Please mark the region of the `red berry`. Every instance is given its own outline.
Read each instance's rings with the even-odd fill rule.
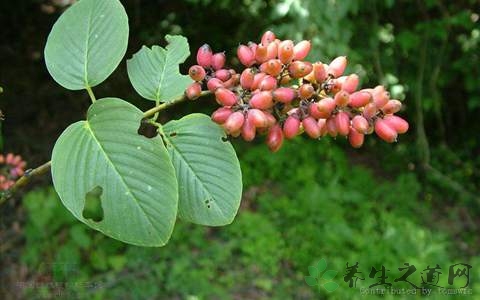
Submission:
[[[326,122],[326,126],[328,134],[332,137],[336,137],[338,133],[337,132],[336,124],[335,119],[335,117],[329,117]]]
[[[283,130],[285,138],[290,139],[298,135],[300,128],[300,120],[295,116],[290,115],[285,121],[285,122],[283,126]]]
[[[352,120],[352,127],[360,133],[364,134],[367,133],[367,132],[369,128],[369,124],[367,120],[363,116],[359,115],[356,115]]]
[[[350,98],[349,105],[355,108],[357,108],[362,107],[366,105],[370,102],[372,98],[371,93],[363,90],[357,92],[355,92],[350,95],[349,100]]]
[[[249,89],[252,87],[254,80],[255,73],[254,72],[251,68],[247,68],[241,73],[240,78],[240,85],[241,85],[243,89]]]
[[[267,74],[262,72],[255,74],[253,82],[251,88],[252,91],[258,89],[261,82],[266,75],[267,77]]]
[[[266,142],[271,152],[276,152],[279,150],[283,143],[283,132],[279,124],[275,124],[269,129],[268,134],[266,140]]]
[[[347,91],[345,92],[351,93],[355,92],[358,86],[359,82],[359,76],[356,74],[352,74],[348,76],[347,76],[345,80],[342,84],[342,90]]]
[[[348,114],[348,113],[341,111],[335,117],[335,124],[338,134],[342,135],[343,136],[347,136],[349,132],[350,124],[350,118]]]
[[[270,127],[276,124],[277,122],[276,118],[270,113],[266,111],[263,111],[264,114],[267,119],[267,127]]]
[[[330,115],[324,113],[319,110],[318,103],[313,102],[315,103],[309,103],[309,115],[316,119],[319,119],[328,117]]]
[[[268,74],[275,77],[279,75],[281,75],[280,74],[282,70],[282,63],[277,59],[271,59],[267,61],[260,65],[260,71]]]
[[[321,135],[321,131],[319,126],[318,125],[317,120],[310,116],[304,119],[303,118],[302,124],[305,131],[311,138],[316,139],[320,137]]]
[[[265,91],[270,91],[276,88],[277,86],[277,80],[273,77],[269,75],[266,75],[262,80],[259,85],[259,89]]]
[[[237,97],[234,92],[222,87],[219,87],[215,92],[215,96],[218,103],[224,106],[232,106],[236,104],[237,102]]]
[[[306,40],[303,40],[294,46],[294,60],[302,60],[307,56],[310,51],[311,47],[311,42]]]
[[[207,83],[207,88],[210,90],[208,91],[214,92],[219,88],[224,87],[223,83],[220,79],[216,78],[210,78]]]
[[[358,132],[356,129],[350,128],[349,134],[348,137],[350,143],[352,147],[356,148],[360,148],[363,145],[364,141],[364,134]]]
[[[286,87],[282,87],[275,89],[272,93],[273,99],[276,101],[284,103],[289,103],[294,99],[297,97],[297,93],[295,89]]]
[[[384,121],[391,127],[396,130],[397,133],[402,134],[407,132],[409,128],[409,125],[407,121],[400,117],[393,115],[388,115],[384,117]]]
[[[326,125],[327,119],[325,119],[321,118],[323,119],[318,119],[317,124],[320,129],[321,133],[321,136],[324,136],[327,132],[327,127]]]
[[[343,73],[345,69],[347,64],[347,60],[346,56],[340,56],[336,58],[328,65],[328,74],[332,75],[335,78],[340,77]]]
[[[376,105],[372,102],[373,103],[368,103],[364,108],[363,113],[362,111],[363,116],[367,119],[371,119],[372,118],[378,113],[378,109]]]
[[[250,100],[249,103],[252,108],[262,109],[262,110],[271,108],[273,105],[272,93],[269,91],[262,91],[253,95]]]
[[[222,69],[224,66],[226,61],[226,57],[224,52],[219,52],[221,53],[215,53],[212,57],[212,62],[211,64],[213,69],[216,70]]]
[[[244,140],[247,141],[252,141],[255,137],[256,132],[256,128],[252,120],[249,119],[247,114],[247,116],[242,127],[241,134]]]
[[[305,76],[309,74],[313,69],[312,63],[308,62],[299,61],[295,61],[290,64],[288,69],[289,73],[292,78],[300,78]]]
[[[375,104],[377,108],[381,108],[386,105],[389,99],[389,93],[385,90],[384,86],[378,85],[372,91],[372,95],[373,101]]]
[[[320,84],[324,82],[326,80],[327,76],[327,72],[323,63],[318,62],[313,64],[313,69],[314,75],[316,82]]]
[[[304,99],[308,99],[312,97],[315,91],[314,87],[310,84],[304,84],[299,87],[299,94],[300,98]]]
[[[212,59],[213,55],[212,51],[209,45],[207,44],[205,44],[199,48],[197,52],[197,57],[196,57],[198,65],[202,66],[203,67],[210,67],[212,63]]]
[[[227,119],[223,125],[223,126],[227,133],[231,134],[240,130],[244,123],[245,119],[245,118],[242,112],[238,111],[237,112],[233,112]]]
[[[376,120],[375,125],[375,132],[380,138],[389,143],[392,143],[396,141],[397,137],[397,131],[388,124],[390,123],[380,118]]]
[[[264,63],[268,58],[268,46],[263,44],[259,44],[257,47],[255,54],[255,60],[259,63]]]
[[[232,75],[229,70],[225,69],[221,69],[216,71],[213,73],[213,76],[219,79],[224,82],[230,79]]]
[[[389,100],[386,105],[384,105],[381,109],[384,114],[393,114],[401,110],[402,104],[399,100]]]
[[[293,60],[294,54],[294,45],[293,41],[289,40],[284,40],[279,44],[278,49],[278,57],[283,64],[287,64],[289,63]]]
[[[198,65],[194,65],[189,68],[189,76],[195,81],[202,81],[205,77],[206,73],[204,68],[202,66]]]
[[[349,98],[350,96],[348,92],[344,91],[339,91],[335,96],[335,101],[336,105],[342,107],[346,106],[349,102]]]
[[[258,109],[256,109],[252,108],[254,109],[249,109],[247,113],[247,117],[252,121],[253,125],[257,128],[263,128],[268,126],[269,125],[269,121],[267,117],[264,112]]]
[[[271,42],[267,47],[267,60],[273,59],[277,58],[278,50],[278,43],[274,42]]]
[[[213,113],[211,117],[213,121],[219,124],[223,124],[233,112],[232,112],[231,108],[225,107],[220,107]]]
[[[267,45],[274,41],[276,38],[275,34],[271,31],[267,31],[262,35],[261,42],[263,45]]]
[[[187,98],[191,100],[193,100],[199,97],[201,93],[202,89],[200,84],[198,82],[194,82],[188,86],[185,92]]]
[[[330,98],[324,98],[317,103],[318,109],[323,115],[322,118],[328,118],[336,107],[336,103],[334,99]]]
[[[243,45],[240,45],[237,49],[237,56],[243,65],[248,67],[254,64],[255,62],[255,58],[254,54],[251,49],[247,46]]]

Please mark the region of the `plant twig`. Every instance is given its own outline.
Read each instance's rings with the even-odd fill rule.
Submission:
[[[185,101],[189,99],[183,95],[181,98],[176,99],[171,102],[165,103],[163,103],[152,108],[144,112],[144,117],[146,118],[154,116],[157,113],[165,109],[174,105]],[[200,97],[202,97],[210,94],[210,92],[208,91],[203,91],[200,95]]]
[[[19,189],[27,185],[33,177],[35,177],[43,175],[49,171],[51,166],[51,161],[49,161],[36,168],[27,170],[23,176],[19,178],[11,188],[3,193],[1,196],[0,201],[0,205],[1,205],[7,200]]]

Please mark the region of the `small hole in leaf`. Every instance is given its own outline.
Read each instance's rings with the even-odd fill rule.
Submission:
[[[207,205],[207,208],[211,208],[211,206],[209,205]]]
[[[171,137],[173,137],[177,136],[177,133],[175,132],[173,132],[168,135]]]
[[[85,195],[85,202],[84,207],[82,212],[82,216],[86,219],[90,219],[95,222],[99,222],[103,220],[104,215],[101,201],[101,197],[103,190],[101,186],[97,186]]]
[[[230,139],[226,136],[224,136],[221,138],[223,142],[228,142],[229,140]]]
[[[147,118],[143,118],[145,119],[142,119],[139,127],[137,131],[138,135],[142,135],[148,138],[152,138],[158,135],[157,127],[155,125],[151,124]]]

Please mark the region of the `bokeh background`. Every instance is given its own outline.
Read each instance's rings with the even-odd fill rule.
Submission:
[[[106,237],[75,220],[62,205],[52,188],[49,176],[38,179],[0,207],[0,299],[371,299],[359,290],[379,281],[368,277],[372,267],[386,266],[389,283],[404,273],[397,269],[410,262],[418,270],[408,279],[420,286],[426,268],[437,264],[442,268],[439,285],[447,286],[448,266],[461,262],[471,264],[470,284],[473,294],[458,299],[480,299],[480,254],[480,124],[478,116],[480,112],[480,5],[478,1],[318,0],[193,0],[173,1],[151,0],[122,0],[130,19],[130,38],[127,59],[143,45],[164,44],[164,34],[182,34],[189,39],[192,53],[206,41],[217,51],[223,50],[233,59],[237,44],[258,40],[265,30],[273,30],[281,39],[312,40],[314,49],[309,58],[326,62],[339,55],[348,55],[349,71],[361,75],[363,87],[385,84],[393,96],[403,101],[405,109],[399,114],[410,122],[412,129],[395,144],[387,144],[371,135],[362,149],[353,150],[344,139],[313,141],[303,137],[287,143],[275,156],[270,154],[261,140],[249,144],[234,141],[243,170],[244,191],[241,208],[233,224],[219,228],[209,228],[178,221],[170,243],[164,248],[143,248],[126,245]],[[43,49],[51,27],[70,0],[0,1],[0,85],[5,90],[0,96],[0,108],[6,117],[1,126],[1,152],[21,154],[32,168],[49,159],[55,140],[67,125],[82,118],[90,102],[86,93],[67,91],[55,83],[44,66]],[[95,88],[96,97],[119,96],[146,110],[151,103],[140,98],[129,83],[124,61],[108,81]],[[309,266],[317,263],[322,257],[328,262],[328,268],[339,271],[334,280],[341,286],[330,294],[322,288],[310,287],[304,281]],[[211,98],[191,103],[183,103],[160,116],[165,121],[193,111],[210,112],[217,106]],[[365,280],[350,289],[344,279],[347,261],[350,265],[357,262]],[[385,296],[386,299],[409,299],[413,296]],[[408,283],[394,283],[394,288],[409,288]],[[231,59],[228,64],[238,68],[238,62]],[[192,56],[182,68],[194,62]],[[431,299],[442,298],[437,292]]]

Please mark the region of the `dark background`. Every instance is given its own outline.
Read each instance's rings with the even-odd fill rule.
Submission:
[[[274,155],[269,154],[261,139],[248,145],[240,141],[233,142],[241,161],[244,180],[244,197],[239,215],[232,225],[222,228],[206,228],[179,222],[170,243],[165,248],[147,249],[123,245],[87,228],[72,218],[57,199],[48,176],[39,179],[0,208],[2,224],[0,234],[1,292],[8,297],[83,297],[142,299],[146,298],[211,299],[272,298],[361,297],[359,289],[350,289],[343,279],[346,263],[359,261],[366,278],[371,267],[384,264],[393,272],[391,279],[399,276],[398,268],[406,262],[416,263],[418,271],[413,277],[421,283],[420,271],[428,265],[441,264],[444,274],[440,279],[446,281],[448,265],[459,261],[471,263],[477,281],[479,276],[480,176],[480,147],[478,114],[480,109],[480,26],[478,1],[397,1],[393,0],[347,1],[310,0],[302,1],[216,0],[153,1],[123,0],[130,22],[128,59],[143,45],[164,44],[164,34],[181,34],[188,38],[192,53],[206,41],[217,51],[226,51],[229,64],[239,69],[233,54],[238,44],[259,40],[263,31],[271,29],[282,39],[309,39],[314,44],[310,59],[327,62],[340,54],[349,57],[349,71],[361,75],[363,87],[385,84],[394,97],[403,101],[404,107],[400,115],[410,121],[410,131],[391,146],[371,135],[362,149],[353,151],[343,139],[315,141],[299,138]],[[43,50],[49,31],[68,1],[25,0],[0,2],[0,85],[5,90],[0,96],[0,108],[6,117],[1,126],[2,153],[20,153],[32,168],[49,159],[55,140],[70,123],[82,119],[90,102],[87,93],[64,90],[49,76],[44,64]],[[108,80],[94,89],[97,98],[112,96],[124,98],[145,110],[152,104],[140,98],[129,84],[124,61]],[[309,266],[323,257],[340,273],[335,277],[341,288],[331,294],[307,286],[303,279]],[[216,107],[212,98],[193,103],[183,103],[161,115],[163,121],[194,111],[210,112]],[[37,283],[33,288],[19,287],[19,282]],[[182,67],[183,71],[194,62],[192,55]],[[93,287],[69,284],[95,282]]]

